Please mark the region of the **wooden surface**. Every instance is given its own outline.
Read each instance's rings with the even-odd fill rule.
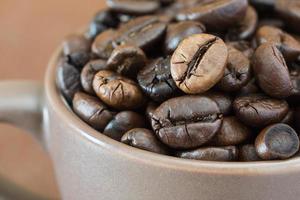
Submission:
[[[11,79],[29,79],[42,80],[48,60],[52,52],[65,35],[69,34],[88,23],[90,19],[96,11],[104,7],[104,0],[21,0],[0,0],[0,80]],[[50,161],[47,155],[29,135],[11,126],[0,124],[0,176],[4,177],[34,193],[53,199],[59,198],[58,192],[53,174],[54,174]]]

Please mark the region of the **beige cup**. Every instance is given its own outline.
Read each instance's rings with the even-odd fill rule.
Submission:
[[[115,141],[95,131],[82,121],[68,109],[55,85],[56,64],[60,51],[54,54],[49,64],[45,79],[44,85],[32,82],[19,81],[15,82],[0,82],[0,120],[11,123],[28,130],[46,147],[52,158],[62,198],[68,200],[228,200],[300,200],[300,158],[284,161],[255,162],[247,163],[230,163],[187,160],[160,155],[136,149],[130,147]]]

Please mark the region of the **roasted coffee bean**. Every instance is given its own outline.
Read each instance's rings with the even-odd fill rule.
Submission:
[[[72,65],[68,63],[68,58],[64,57],[59,60],[57,67],[57,84],[61,92],[65,98],[69,103],[71,103],[75,93],[81,90],[82,88],[80,82],[80,73],[78,69]]]
[[[293,90],[293,86],[290,78],[288,69],[285,61],[282,55],[275,45],[270,43],[264,43],[256,50],[253,59],[253,70],[256,77],[259,85],[262,90],[267,94],[273,97],[278,98],[283,98],[287,97],[291,95]]]
[[[157,0],[112,0],[106,0],[107,5],[111,10],[119,13],[132,14],[138,15],[149,14],[154,12],[158,10],[160,6],[160,2]]]
[[[281,16],[285,21],[285,22],[289,27],[289,28],[294,30],[300,33],[300,25],[299,27],[300,21],[300,5],[299,0],[276,0],[275,7],[275,9]]]
[[[237,96],[246,96],[252,94],[260,93],[260,89],[259,88],[256,84],[256,81],[253,77],[253,79],[249,81],[246,85],[239,90]]]
[[[238,119],[249,126],[254,127],[263,127],[275,123],[280,123],[287,114],[289,110],[289,107],[286,101],[284,100],[273,99],[263,95],[256,94],[252,95],[246,96],[236,98],[233,104],[234,111]]]
[[[120,37],[117,39],[116,43],[119,44],[131,44],[136,46],[139,47],[145,51],[149,50],[157,44],[164,35],[166,31],[167,26],[165,22],[160,21],[158,17],[152,16],[142,16],[144,17],[139,17],[135,18],[124,24],[120,26],[119,30],[118,28],[119,33],[122,33]]]
[[[106,70],[102,70],[97,73],[94,78],[93,83],[93,88],[97,96],[104,102],[113,108],[122,110],[127,109],[134,109],[138,108],[143,105],[145,100],[142,92],[136,83],[130,79],[124,77],[114,72]]]
[[[290,125],[293,125],[294,119],[294,111],[293,110],[289,110],[289,111],[285,117],[281,120],[281,124],[282,123]]]
[[[249,38],[255,33],[257,24],[258,22],[258,14],[257,14],[255,9],[251,6],[248,6],[245,17],[240,21],[237,24],[234,28],[230,29],[227,35],[227,38],[229,38],[229,40],[244,40]]]
[[[243,145],[238,148],[239,156],[239,161],[243,161],[247,162],[252,161],[259,161],[262,159],[257,155],[256,151],[255,146],[251,144],[245,144],[247,145]]]
[[[206,143],[214,136],[221,126],[222,121],[222,117],[220,114],[220,110],[216,102],[211,99],[207,97],[199,96],[183,96],[181,97],[174,98],[166,101],[157,108],[153,114],[152,119],[152,127],[156,134],[162,142],[171,147],[176,148],[180,148],[185,149],[198,147]]]
[[[93,43],[92,48],[92,52],[98,56],[100,58],[104,59],[108,59],[110,56],[112,52],[117,45],[116,42],[115,42],[119,34],[114,30],[112,29],[107,29],[107,30],[98,35]]]
[[[222,91],[227,92],[234,92],[239,90],[249,82],[251,78],[251,71],[250,62],[248,58],[241,52],[234,48],[229,46],[228,49],[228,61],[226,69],[225,67],[225,72],[222,79],[221,79],[217,85]]]
[[[177,153],[176,156],[181,158],[198,160],[215,161],[233,161],[237,160],[238,156],[238,149],[234,146],[229,146],[225,147],[204,147],[193,150],[180,152]]]
[[[135,128],[144,128],[146,125],[145,118],[137,113],[130,111],[123,111],[119,113],[106,125],[106,126],[103,132],[103,134],[109,137],[118,141],[120,141],[122,136],[128,131]]]
[[[209,1],[206,3],[201,4],[201,3],[189,8],[184,9],[177,14],[176,18],[180,21],[192,20],[199,21],[205,24],[209,29],[218,30],[224,30],[240,21],[245,16],[248,4],[248,0],[217,0],[213,1]]]
[[[139,84],[145,93],[152,99],[157,102],[161,102],[171,97],[176,93],[177,89],[176,85],[171,76],[170,69],[170,57],[166,57],[168,58],[158,58],[152,61],[145,66],[138,74],[137,79],[139,83]]]
[[[121,139],[122,142],[131,146],[144,150],[156,153],[163,154],[168,154],[168,150],[167,149],[156,137],[154,133],[150,130],[142,128],[134,128],[136,129],[132,129],[124,134]]]
[[[252,134],[250,129],[239,121],[236,117],[232,116],[228,117],[224,117],[223,122],[221,127],[212,140],[211,139],[210,145],[215,146],[223,146],[238,145],[244,143],[248,140],[250,139],[251,135]]]
[[[97,59],[99,60],[93,60],[87,63],[82,70],[81,73],[80,80],[81,78],[81,84],[85,92],[89,93],[90,94],[95,94],[95,93],[93,89],[92,83],[95,75],[98,71],[107,69],[106,61],[101,59]]]
[[[158,106],[157,104],[151,101],[151,102],[148,103],[146,109],[145,114],[149,122],[151,123],[151,119],[153,114]]]
[[[142,50],[138,47],[130,45],[123,45],[116,47],[113,51],[110,57],[107,62],[107,65],[108,69],[112,70],[120,74],[128,77],[135,78],[138,71],[145,66],[147,60],[146,56]]]
[[[217,92],[208,92],[203,95],[210,98],[216,102],[219,108],[221,113],[224,115],[229,115],[231,113],[232,109],[232,105],[233,101],[231,97],[228,95],[223,93]]]
[[[73,102],[73,109],[76,114],[84,121],[97,130],[102,131],[109,122],[113,117],[113,113],[108,110],[107,106],[98,99],[95,97],[86,94],[82,92],[77,92],[74,97]]]
[[[226,43],[227,45],[232,47],[242,52],[247,58],[251,59],[254,53],[254,52],[253,48],[252,48],[250,43],[248,41],[240,40],[238,41],[228,42]]]
[[[259,157],[265,160],[282,159],[286,159],[291,157],[298,152],[299,148],[299,139],[297,134],[294,129],[293,129],[289,126],[285,124],[274,124],[263,129],[256,139],[255,144],[257,154],[258,153]]]
[[[223,77],[227,62],[228,53],[227,48],[224,42],[219,38],[215,36],[207,34],[197,34],[189,37],[185,39],[181,42],[176,50],[173,55],[171,61],[171,74],[176,84],[180,89],[186,93],[191,94],[199,94],[204,92],[208,90],[212,87]]]
[[[258,45],[260,45],[267,42],[275,44],[277,47],[282,53],[284,57],[287,61],[292,61],[296,59],[300,54],[300,44],[294,37],[278,28],[270,26],[264,26],[260,28],[259,28],[256,34],[256,41]]]
[[[206,31],[205,27],[202,23],[198,22],[188,21],[186,22],[181,22],[173,24],[170,24],[167,29],[166,36],[164,44],[164,51],[166,55],[173,53],[177,47],[180,42],[187,37],[190,36],[194,34],[200,34],[205,32]]]

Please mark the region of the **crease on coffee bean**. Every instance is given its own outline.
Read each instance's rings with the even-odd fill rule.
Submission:
[[[124,100],[124,91],[123,84],[120,82],[115,88],[112,92],[110,96],[110,99],[112,99],[112,97],[116,91],[120,88],[122,95],[122,100]]]

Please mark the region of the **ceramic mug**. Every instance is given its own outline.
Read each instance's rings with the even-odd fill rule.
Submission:
[[[228,200],[299,200],[300,192],[300,158],[283,161],[251,162],[247,163],[237,162],[222,162],[200,161],[182,159],[160,155],[133,148],[113,140],[99,133],[78,118],[65,103],[56,87],[56,66],[60,51],[59,49],[52,57],[47,70],[44,84],[25,81],[0,82],[0,121],[8,122],[28,130],[47,148],[53,161],[56,175],[62,198],[68,200]]]

